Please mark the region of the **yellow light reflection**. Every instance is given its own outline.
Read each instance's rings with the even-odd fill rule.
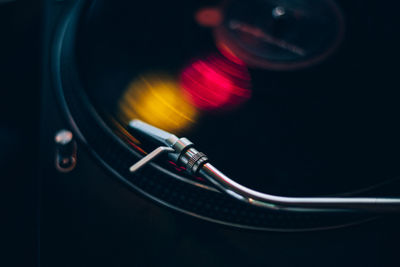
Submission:
[[[131,83],[119,101],[119,116],[121,120],[127,123],[133,119],[139,119],[150,124],[167,131],[178,133],[192,126],[197,115],[196,109],[192,105],[185,101],[178,84],[174,79],[166,75],[149,74],[141,77]]]

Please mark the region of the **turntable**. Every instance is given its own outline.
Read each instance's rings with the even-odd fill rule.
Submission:
[[[391,12],[383,7],[361,1],[265,0],[244,1],[238,0],[216,1],[77,1],[66,6],[63,15],[56,25],[54,38],[50,41],[51,92],[46,100],[55,99],[64,123],[48,132],[56,142],[55,168],[61,176],[92,177],[78,181],[83,191],[75,192],[76,179],[61,182],[57,187],[60,193],[65,186],[79,195],[70,205],[70,209],[85,203],[80,213],[90,222],[91,193],[83,193],[94,185],[97,199],[114,197],[113,206],[122,206],[120,216],[131,209],[135,212],[127,220],[135,224],[135,216],[171,223],[197,229],[200,233],[222,231],[235,246],[245,240],[261,247],[270,232],[304,232],[333,229],[365,223],[381,223],[381,211],[398,212],[400,129],[396,122],[400,109],[395,70],[389,66],[397,48],[395,19],[379,12]],[[173,236],[178,230],[167,230]],[[327,232],[332,240],[335,232]],[[86,234],[91,223],[81,233]],[[374,10],[374,15],[364,15]],[[122,192],[120,196],[111,190]]]

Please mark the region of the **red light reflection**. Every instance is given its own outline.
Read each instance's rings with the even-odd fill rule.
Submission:
[[[197,11],[195,15],[195,19],[199,25],[201,25],[205,27],[215,27],[219,26],[222,22],[222,15],[221,10],[216,7],[206,7]]]
[[[245,65],[240,61],[233,62],[219,55],[212,55],[205,59],[195,61],[190,65],[184,69],[181,75],[181,87],[183,88],[185,95],[193,105],[202,110],[229,109],[236,107],[251,97],[250,84],[250,75]]]

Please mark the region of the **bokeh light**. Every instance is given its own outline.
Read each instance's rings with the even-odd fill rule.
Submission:
[[[195,19],[198,24],[205,27],[216,27],[220,25],[222,23],[223,17],[221,10],[217,7],[205,7],[198,10],[195,15]]]
[[[195,61],[183,70],[180,80],[185,95],[193,105],[200,109],[205,110],[230,109],[236,107],[251,97],[250,84],[250,76],[246,66],[238,61],[234,62],[220,55],[212,55],[204,59]]]
[[[182,93],[177,82],[169,76],[161,74],[149,74],[141,77],[131,83],[119,101],[119,117],[123,122],[128,123],[133,119],[139,119],[150,124],[167,131],[178,133],[188,128],[194,124],[197,116],[197,111],[191,104],[187,102]]]

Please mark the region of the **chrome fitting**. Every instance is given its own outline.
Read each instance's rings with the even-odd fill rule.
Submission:
[[[192,175],[196,175],[197,171],[202,164],[207,163],[208,159],[204,153],[200,152],[193,148],[190,148],[185,151],[181,153],[178,159],[178,165],[185,167],[187,172]]]

